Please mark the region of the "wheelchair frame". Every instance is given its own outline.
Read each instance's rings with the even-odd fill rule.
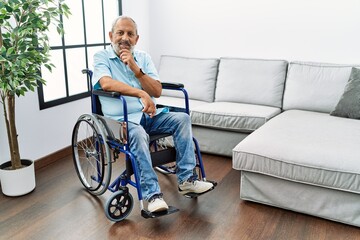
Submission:
[[[85,69],[81,71],[88,76],[88,84],[91,95],[92,114],[84,114],[79,117],[74,127],[72,137],[73,158],[77,174],[81,182],[88,191],[94,195],[100,195],[108,190],[113,193],[107,201],[105,205],[105,212],[107,217],[112,221],[118,222],[126,218],[132,210],[133,206],[133,198],[127,186],[128,184],[136,188],[141,210],[141,215],[145,218],[153,218],[173,213],[179,211],[174,207],[170,206],[167,211],[152,213],[144,209],[139,173],[134,155],[131,153],[128,141],[128,121],[126,100],[119,92],[107,92],[100,90],[93,90],[91,82],[93,71]],[[124,122],[116,122],[120,124],[119,139],[115,137],[112,131],[108,126],[106,118],[102,116],[101,106],[98,97],[102,96],[120,99],[122,101],[124,116]],[[167,147],[159,150],[158,140],[172,135],[168,134],[160,135],[150,136],[150,146],[154,149],[151,153],[152,163],[157,170],[165,174],[175,174],[176,172],[164,164],[175,162],[176,156],[176,152],[174,147]],[[182,91],[185,98],[185,108],[169,107],[171,111],[182,111],[189,114],[189,103],[188,96],[183,84],[169,83],[162,83],[163,89]],[[125,153],[125,160],[126,168],[114,181],[110,183],[112,171],[112,163],[116,161],[120,153]],[[196,166],[194,170],[202,180],[206,181],[206,177],[199,146],[197,140],[193,138],[195,148]],[[192,198],[201,194],[190,193],[184,196]],[[214,186],[211,190],[216,186],[216,182],[210,181]],[[81,135],[83,127],[85,135]],[[134,175],[134,180],[131,179],[132,175]]]

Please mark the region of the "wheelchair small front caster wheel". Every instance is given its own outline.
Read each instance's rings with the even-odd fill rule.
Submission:
[[[124,220],[130,213],[132,210],[134,203],[132,195],[127,191],[121,190],[119,190],[111,195],[109,199],[107,201],[105,207],[105,212],[108,219],[112,221],[117,222]]]

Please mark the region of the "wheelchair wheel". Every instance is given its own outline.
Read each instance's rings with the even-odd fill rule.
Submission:
[[[123,220],[129,215],[133,208],[134,203],[132,195],[127,191],[121,190],[119,190],[111,195],[111,196],[107,201],[105,207],[105,213],[109,220],[116,222],[122,221]]]
[[[74,128],[72,138],[73,158],[76,171],[79,178],[84,187],[93,195],[101,195],[107,190],[111,176],[111,157],[110,150],[107,144],[105,132],[95,116],[89,114],[85,114],[80,116]]]

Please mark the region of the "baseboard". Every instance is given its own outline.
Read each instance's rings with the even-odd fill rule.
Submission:
[[[62,149],[48,155],[39,159],[34,162],[35,166],[35,170],[37,170],[47,166],[57,161],[66,157],[68,157],[72,154],[72,150],[71,146],[69,146],[67,147]]]

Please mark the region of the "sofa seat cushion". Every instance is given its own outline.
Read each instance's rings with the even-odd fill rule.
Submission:
[[[292,181],[298,182],[351,192],[360,193],[360,120],[335,117],[324,113],[296,110],[289,110],[275,117],[266,124],[250,135],[236,146],[233,150],[233,168],[247,171],[260,173]]]
[[[257,129],[270,119],[281,112],[280,108],[273,107],[249,104],[226,102],[212,102],[214,103],[209,103],[192,108],[191,113],[191,119],[193,125],[203,126],[230,131],[243,132],[251,132]]]
[[[185,102],[184,98],[173,97],[167,96],[161,96],[161,97],[156,99],[156,103],[158,104],[175,107],[185,108]],[[194,107],[199,106],[207,103],[208,102],[191,99],[189,99],[189,106],[190,110]]]

